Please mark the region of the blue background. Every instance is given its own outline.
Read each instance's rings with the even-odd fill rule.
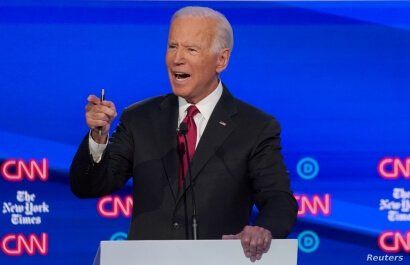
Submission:
[[[91,264],[99,240],[107,240],[118,231],[128,231],[128,218],[104,219],[96,211],[96,200],[81,200],[71,195],[68,184],[68,169],[78,144],[87,132],[84,115],[87,94],[98,94],[101,87],[105,87],[108,99],[114,101],[120,111],[133,102],[170,91],[164,60],[170,16],[179,8],[190,4],[210,6],[224,13],[234,28],[235,41],[231,62],[221,77],[234,95],[272,114],[282,123],[283,150],[295,193],[318,194],[330,193],[332,197],[332,213],[328,216],[305,216],[299,219],[290,238],[295,238],[304,230],[314,230],[320,237],[320,247],[313,253],[299,252],[299,264],[365,264],[367,254],[384,255],[377,245],[377,237],[384,230],[408,231],[409,222],[387,222],[386,213],[378,210],[380,198],[390,198],[393,187],[410,189],[409,180],[386,181],[377,174],[377,164],[384,156],[410,157],[410,2],[183,2],[71,1],[0,1],[0,160],[12,158],[30,159],[47,157],[50,162],[50,179],[46,182],[8,182],[0,180],[0,201],[15,201],[16,190],[26,190],[36,193],[39,202],[44,201],[50,204],[51,213],[44,216],[41,226],[12,226],[8,215],[0,215],[0,236],[9,233],[48,232],[50,238],[49,255],[8,257],[0,253],[0,264]],[[296,171],[297,162],[304,157],[313,157],[320,165],[319,175],[313,180],[303,180]],[[120,194],[124,196],[132,191],[128,185]],[[404,253],[407,263],[410,257]]]

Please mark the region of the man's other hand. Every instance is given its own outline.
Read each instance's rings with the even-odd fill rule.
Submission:
[[[255,226],[245,226],[243,230],[239,233],[235,235],[223,235],[222,239],[240,239],[243,249],[245,256],[249,258],[253,262],[261,259],[262,255],[268,251],[270,247],[272,236],[270,231],[261,227]]]
[[[101,102],[100,98],[94,95],[90,95],[86,98],[88,102],[85,108],[85,115],[87,126],[92,130],[91,135],[94,140],[98,143],[103,144],[101,143],[106,143],[111,123],[117,115],[116,109],[114,103],[110,101],[105,101]],[[101,136],[99,133],[99,128],[101,128]]]

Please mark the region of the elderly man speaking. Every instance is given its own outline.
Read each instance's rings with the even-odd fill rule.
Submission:
[[[82,142],[73,160],[70,171],[71,188],[74,194],[82,198],[103,196],[119,190],[132,176],[134,207],[128,237],[132,240],[183,239],[197,238],[202,239],[240,239],[246,256],[253,261],[261,258],[262,254],[268,250],[272,238],[285,238],[296,220],[297,204],[290,189],[288,174],[280,150],[280,126],[273,117],[233,97],[219,76],[227,67],[233,46],[233,33],[231,25],[221,13],[206,7],[185,7],[176,12],[172,17],[166,54],[166,65],[173,93],[137,102],[123,111],[118,126],[112,136],[108,136],[110,125],[117,114],[114,103],[101,100],[93,95],[89,95],[85,113],[87,125],[91,129]],[[249,216],[255,203],[260,212],[253,225],[249,225]]]

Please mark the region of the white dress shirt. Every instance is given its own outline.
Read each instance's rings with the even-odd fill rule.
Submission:
[[[217,88],[210,94],[195,105],[198,109],[199,113],[194,116],[194,120],[197,128],[197,135],[196,148],[204,131],[212,113],[215,107],[222,95],[223,89],[221,81],[220,80]],[[101,159],[101,157],[106,147],[108,142],[108,137],[107,139],[107,143],[103,144],[99,144],[94,141],[91,136],[91,132],[90,130],[89,139],[89,146],[90,152],[93,158],[94,162],[98,163]],[[187,114],[187,108],[193,104],[188,103],[184,98],[178,97],[179,108],[178,125],[183,121]]]
[[[196,148],[198,144],[212,113],[214,109],[222,94],[223,90],[221,81],[219,81],[217,88],[210,94],[195,105],[198,108],[199,112],[194,116],[194,120],[197,128],[197,135]],[[179,106],[179,110],[178,127],[186,116],[188,107],[193,104],[188,103],[184,98],[178,97]]]

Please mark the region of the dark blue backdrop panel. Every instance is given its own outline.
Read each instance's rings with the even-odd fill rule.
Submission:
[[[67,171],[78,144],[88,131],[84,121],[84,107],[87,95],[96,94],[104,87],[109,100],[114,101],[119,112],[134,102],[149,97],[170,92],[164,61],[170,16],[180,7],[192,4],[212,7],[225,14],[234,27],[235,43],[229,67],[221,78],[234,95],[275,116],[282,124],[283,152],[291,175],[292,185],[301,206],[304,199],[312,201],[315,194],[325,204],[325,195],[330,197],[329,212],[309,210],[300,217],[291,237],[300,239],[299,264],[365,264],[369,254],[383,256],[386,249],[379,246],[380,236],[387,231],[397,231],[406,237],[410,221],[388,221],[387,211],[380,209],[380,199],[393,200],[393,190],[397,187],[409,192],[410,164],[406,168],[406,159],[410,157],[410,30],[410,2],[183,2],[73,1],[44,2],[26,1],[0,1],[0,88],[1,92],[0,157],[2,168],[9,159],[19,158],[23,161],[49,159],[48,181],[12,181],[2,172],[0,196],[3,209],[0,219],[0,234],[3,243],[7,235],[48,234],[48,255],[22,253],[15,257],[0,252],[0,264],[90,264],[99,241],[109,239],[118,232],[126,233],[130,219],[121,215],[117,218],[103,218],[98,211],[99,200],[79,200],[70,193]],[[41,225],[16,225],[11,222],[11,213],[6,204],[17,204],[17,190],[36,195],[35,204],[47,203],[50,212],[40,214]],[[401,170],[396,177],[387,181],[377,169],[384,157],[397,157],[402,167],[386,164],[385,171]],[[403,262],[409,262],[410,241],[390,256],[402,256]],[[118,194],[122,199],[131,193],[130,184]],[[300,165],[305,157],[313,158],[313,165]],[[305,176],[312,168],[318,170],[311,179]],[[403,198],[399,202],[410,205],[410,200]],[[406,216],[405,207],[399,210]]]

